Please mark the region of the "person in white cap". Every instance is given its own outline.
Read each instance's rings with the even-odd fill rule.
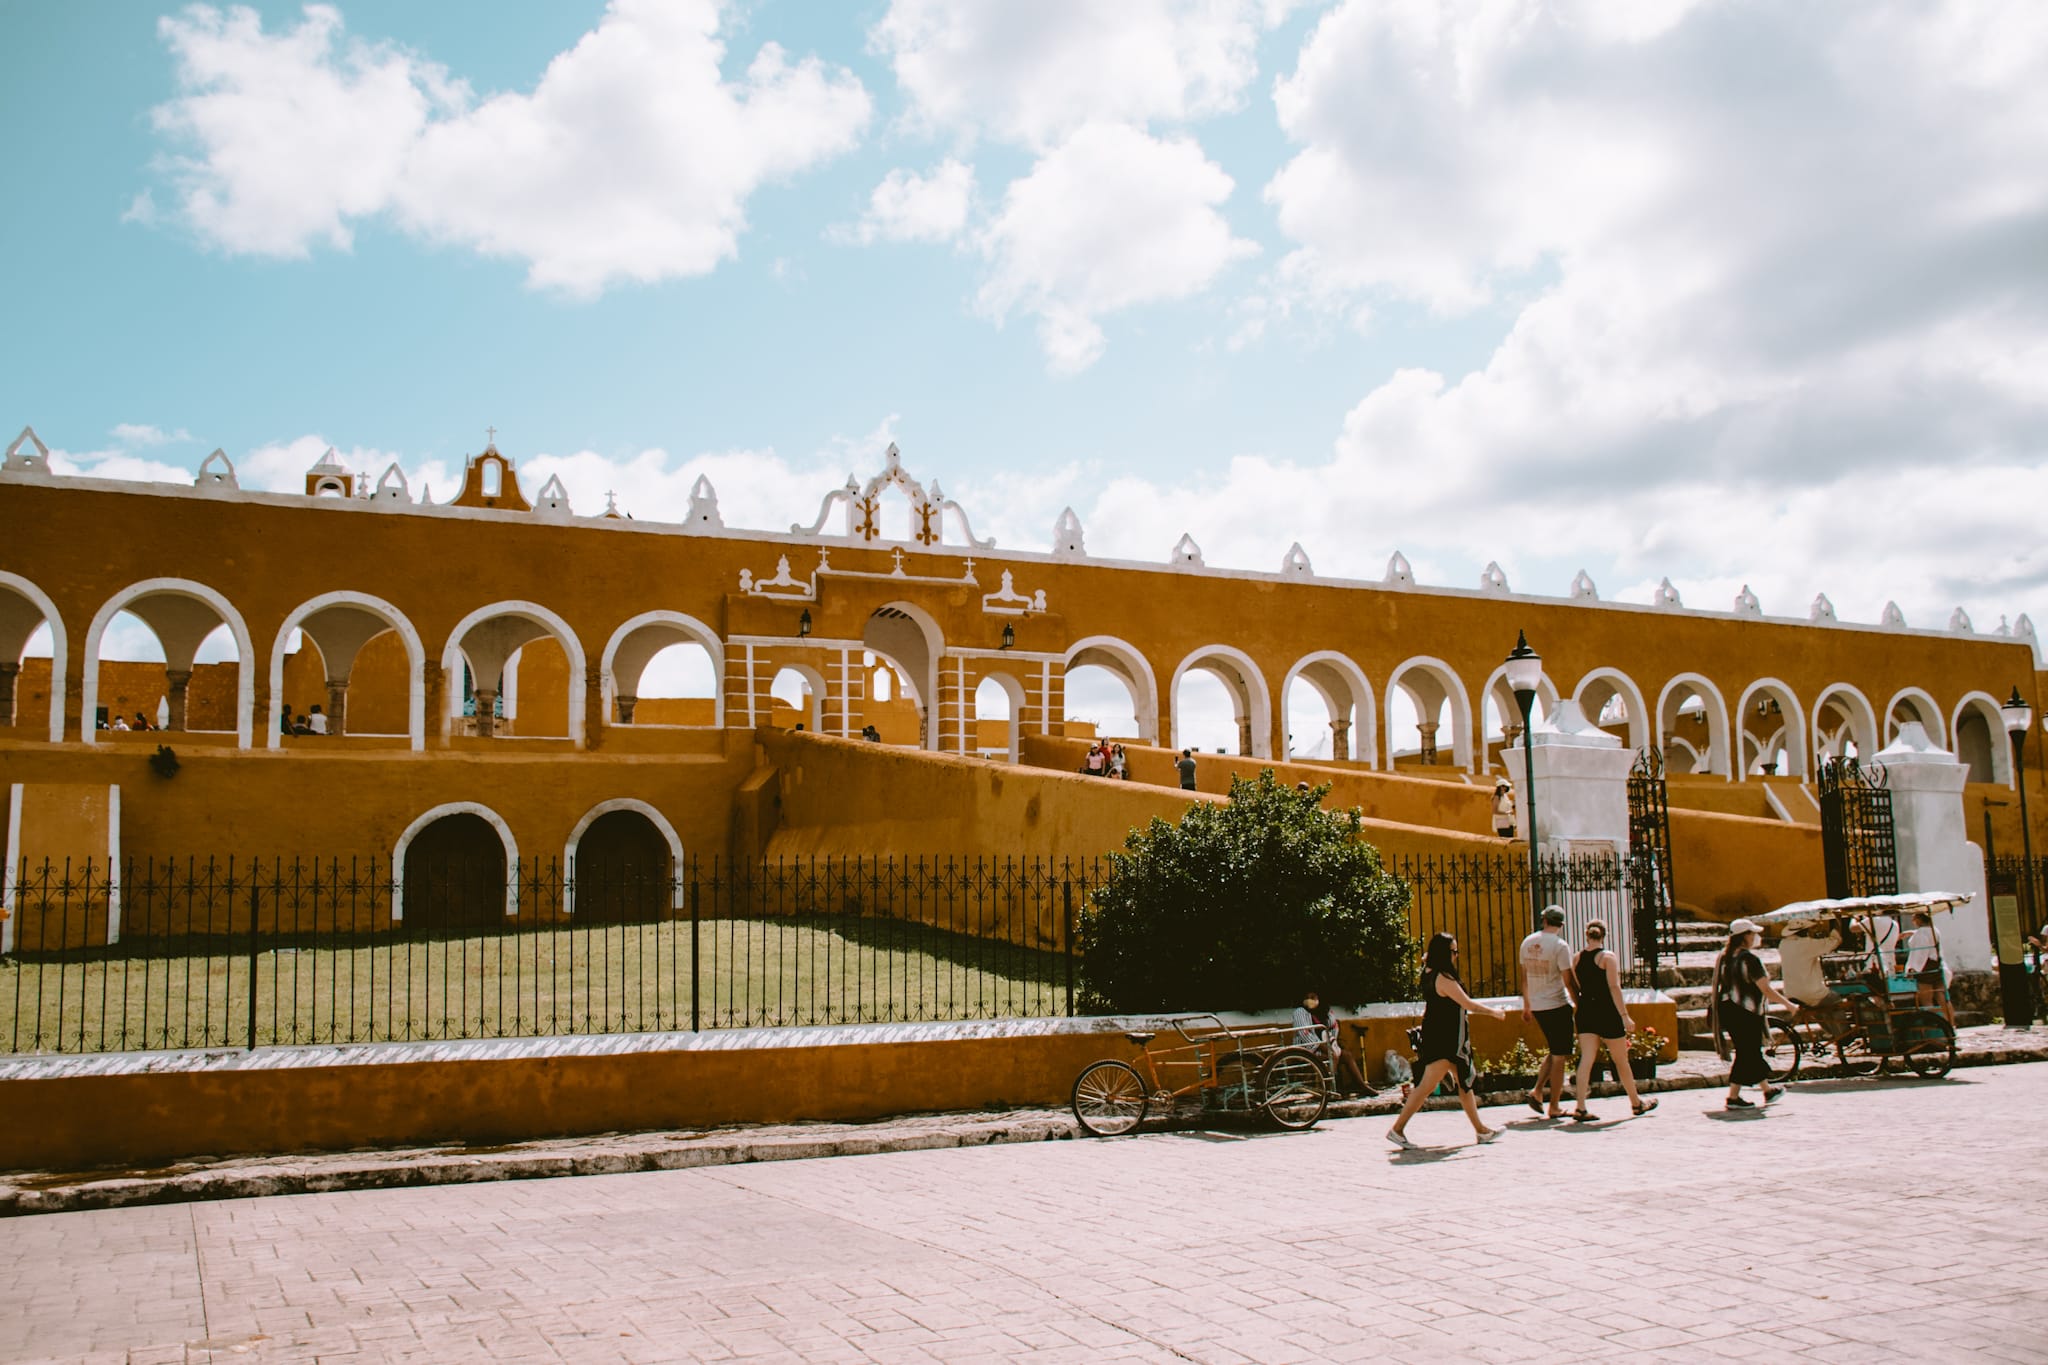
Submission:
[[[1770,1070],[1761,1052],[1765,1028],[1765,1000],[1774,1001],[1796,1014],[1799,1005],[1782,994],[1772,983],[1755,949],[1762,939],[1761,927],[1749,919],[1733,920],[1727,945],[1715,963],[1709,1017],[1720,1056],[1732,1056],[1727,1104],[1730,1110],[1756,1107],[1740,1095],[1743,1087],[1757,1087],[1767,1103],[1783,1091],[1770,1084]]]

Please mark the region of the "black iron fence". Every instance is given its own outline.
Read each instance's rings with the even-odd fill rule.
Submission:
[[[1074,1013],[1080,967],[1073,949],[1078,921],[1111,866],[1108,858],[836,858],[744,863],[702,860],[562,868],[551,862],[409,856],[398,874],[381,859],[129,859],[118,865],[20,864],[7,879],[0,993],[0,1053],[81,1052],[405,1041],[1026,1017]],[[1564,903],[1574,928],[1600,917],[1625,938],[1629,903],[1627,867],[1605,858],[1560,858],[1546,862],[1533,897],[1526,863],[1509,856],[1389,858],[1386,868],[1411,886],[1410,930],[1421,940],[1440,930],[1459,936],[1467,987],[1477,995],[1515,992],[1515,951],[1540,904]]]

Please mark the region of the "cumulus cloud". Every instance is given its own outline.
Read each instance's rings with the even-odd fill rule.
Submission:
[[[136,424],[122,423],[115,426],[110,433],[117,442],[125,446],[151,447],[165,444],[190,442],[193,438],[189,432],[181,428],[173,432],[167,432],[152,424]]]
[[[946,243],[959,237],[967,225],[975,186],[974,168],[949,157],[924,177],[903,168],[890,171],[872,193],[868,207],[857,224],[834,235],[865,245],[876,241]]]
[[[1047,147],[1089,122],[1179,122],[1237,107],[1256,72],[1256,44],[1262,24],[1280,13],[1246,0],[1023,0],[895,0],[870,34],[870,47],[889,60],[914,122],[942,137],[971,138],[979,134],[1036,148]]]
[[[1229,197],[1234,183],[1190,138],[1158,138],[1122,124],[1090,124],[1039,159],[1031,172],[1008,187],[1000,210],[982,233],[979,244],[992,266],[978,297],[979,307],[999,321],[1015,310],[1034,314],[1050,367],[1057,373],[1075,373],[1095,362],[1105,345],[1098,318],[1138,304],[1185,297],[1204,289],[1230,262],[1256,253],[1256,244],[1234,236],[1217,206]]]
[[[851,73],[763,44],[737,81],[723,77],[722,9],[714,0],[613,0],[595,29],[553,60],[533,90],[475,99],[467,85],[437,64],[397,46],[344,38],[340,11],[316,4],[289,30],[268,34],[254,11],[198,6],[160,22],[160,33],[175,57],[180,94],[155,113],[156,128],[183,151],[170,160],[181,216],[205,241],[231,252],[304,257],[316,243],[347,249],[356,224],[380,215],[427,239],[527,263],[529,283],[585,296],[622,281],[646,282],[704,274],[736,253],[748,199],[763,183],[798,172],[853,146],[871,115],[868,94]]]

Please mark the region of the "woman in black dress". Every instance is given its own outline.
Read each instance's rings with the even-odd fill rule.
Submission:
[[[1449,1080],[1458,1094],[1479,1142],[1490,1142],[1499,1136],[1501,1130],[1487,1127],[1481,1119],[1471,1088],[1474,1076],[1466,1018],[1468,1009],[1505,1020],[1505,1011],[1478,1003],[1465,992],[1459,980],[1456,962],[1457,947],[1454,935],[1437,932],[1427,946],[1421,989],[1425,1007],[1418,1058],[1419,1074],[1396,1121],[1385,1136],[1398,1147],[1407,1148],[1414,1145],[1404,1132],[1408,1122],[1443,1081]]]
[[[1657,1100],[1644,1100],[1638,1091],[1628,1059],[1628,1036],[1633,1030],[1621,989],[1618,955],[1606,947],[1606,927],[1601,920],[1589,921],[1584,932],[1585,947],[1571,968],[1576,995],[1576,1020],[1580,1055],[1573,1122],[1588,1122],[1594,1117],[1586,1107],[1589,1078],[1604,1045],[1629,1098],[1633,1112],[1638,1118],[1656,1107]]]
[[[1715,964],[1709,1010],[1718,1053],[1726,1058],[1733,1051],[1727,1105],[1730,1110],[1756,1107],[1739,1093],[1746,1085],[1759,1088],[1766,1103],[1783,1092],[1769,1083],[1770,1072],[1762,1054],[1766,999],[1774,1001],[1797,1013],[1797,1004],[1776,990],[1754,949],[1761,939],[1761,928],[1747,918],[1731,922],[1729,942]]]

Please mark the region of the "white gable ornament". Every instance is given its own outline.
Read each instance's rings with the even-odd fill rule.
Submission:
[[[1414,577],[1411,565],[1403,553],[1396,551],[1390,556],[1383,582],[1387,587],[1405,588],[1414,586]]]
[[[880,499],[883,492],[893,487],[904,493],[912,506],[912,540],[928,549],[942,544],[944,517],[951,512],[969,547],[986,550],[995,548],[994,538],[976,538],[966,513],[957,502],[947,498],[935,480],[929,492],[901,466],[899,448],[893,442],[886,448],[884,469],[862,485],[850,475],[845,486],[825,494],[817,519],[808,527],[792,523],[791,534],[819,536],[835,505],[844,509],[845,537],[871,542],[881,538]]]
[[[47,476],[52,472],[49,466],[49,450],[30,426],[24,426],[21,433],[5,450],[4,472]],[[22,448],[25,443],[33,446],[33,452],[24,454]]]
[[[2005,616],[2001,613],[1999,624],[1993,634],[2003,637],[2009,637],[2011,634],[2011,628]]]
[[[1974,633],[1974,628],[1970,616],[1962,607],[1958,606],[1953,612],[1949,620],[1949,631],[1956,633]]]
[[[1762,613],[1759,599],[1746,583],[1734,599],[1733,610],[1735,614],[1744,616],[1761,617]]]
[[[1056,521],[1053,531],[1053,555],[1058,558],[1086,558],[1082,524],[1072,506],[1067,506]]]
[[[1816,595],[1809,609],[1809,622],[1813,624],[1834,624],[1838,622],[1834,606],[1824,592]]]
[[[1184,532],[1170,552],[1169,562],[1177,567],[1187,569],[1204,569],[1205,564],[1201,550],[1190,534]]]
[[[1297,541],[1291,547],[1282,562],[1281,571],[1284,576],[1308,578],[1314,576],[1311,563],[1302,545]]]
[[[1480,577],[1480,587],[1482,591],[1497,593],[1506,593],[1510,591],[1507,578],[1497,561],[1489,561]]]
[[[538,493],[534,511],[559,517],[571,516],[572,512],[568,493],[558,474],[550,476]]]
[[[1019,593],[1014,588],[1012,571],[1004,570],[1001,575],[1000,589],[996,592],[984,595],[982,599],[982,611],[991,614],[1021,615],[1031,612],[1042,612],[1046,610],[1046,594],[1042,588],[1030,597]]]
[[[725,529],[715,490],[707,476],[700,474],[691,487],[685,521],[686,529],[693,530]]]
[[[1571,582],[1568,595],[1571,600],[1597,601],[1599,596],[1595,583],[1587,572],[1581,569]]]
[[[2014,621],[2013,634],[2015,639],[2023,641],[2038,654],[2038,643],[2036,630],[2028,614],[2023,613]]]
[[[240,491],[234,466],[222,449],[217,448],[200,464],[195,481],[195,486],[205,491],[214,492]]]
[[[409,491],[409,484],[397,461],[389,464],[377,483],[374,494],[374,501],[409,504],[413,501]]]
[[[1660,608],[1673,609],[1683,609],[1681,595],[1668,577],[1661,578],[1659,586],[1653,591],[1653,603]]]
[[[1896,629],[1902,629],[1906,628],[1907,623],[1902,611],[1895,601],[1887,601],[1881,614],[1880,625],[1885,628]]]

